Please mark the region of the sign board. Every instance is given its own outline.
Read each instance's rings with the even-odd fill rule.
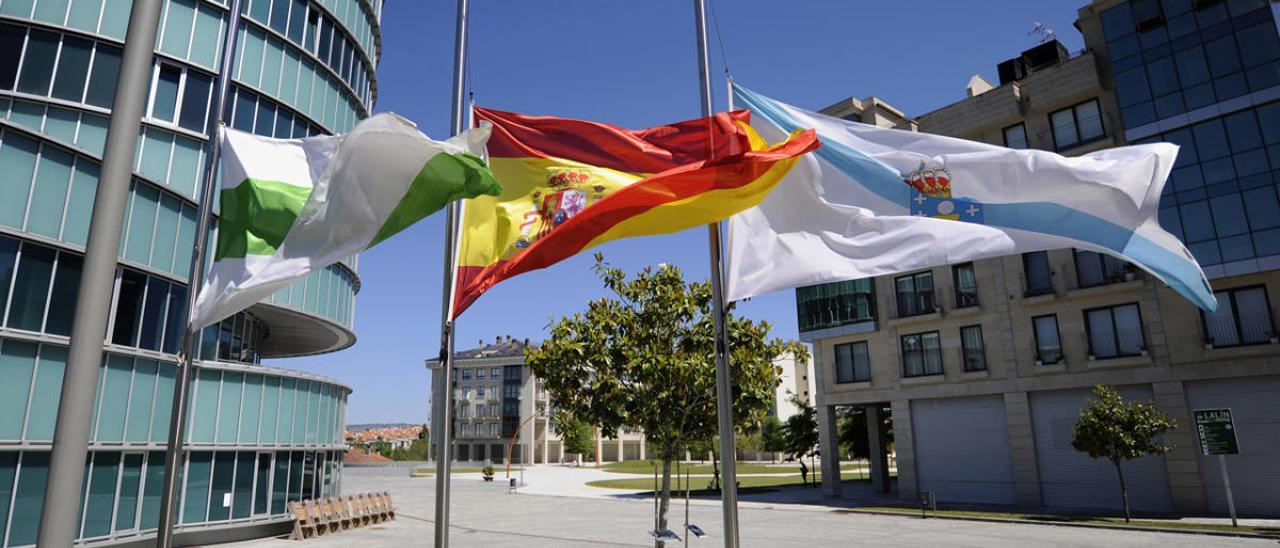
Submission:
[[[1197,409],[1193,411],[1202,454],[1207,455],[1218,455],[1239,454],[1239,448],[1236,436],[1230,408],[1220,408],[1218,409]]]

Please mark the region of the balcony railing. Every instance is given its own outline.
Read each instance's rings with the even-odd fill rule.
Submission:
[[[978,349],[963,349],[962,354],[964,371],[981,371],[987,369],[985,358],[985,351]]]
[[[1037,346],[1036,353],[1036,359],[1039,365],[1047,365],[1061,362],[1064,358],[1061,346],[1057,345],[1049,346],[1047,345]]]
[[[1237,318],[1232,317],[1224,318],[1209,318],[1206,322],[1206,345],[1216,348],[1258,344],[1264,344],[1276,342],[1277,335],[1270,316],[1265,314]]]

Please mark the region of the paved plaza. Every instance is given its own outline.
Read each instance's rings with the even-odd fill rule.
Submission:
[[[816,489],[790,489],[798,494],[778,492],[764,502],[759,496],[745,497],[740,512],[742,545],[748,547],[860,546],[1022,548],[1094,546],[1125,547],[1276,546],[1275,540],[1252,539],[1040,525],[990,523],[841,513],[818,503],[822,500]],[[500,471],[495,483],[485,483],[472,473],[453,477],[452,547],[520,547],[653,546],[645,532],[653,527],[651,499],[581,485],[593,479],[627,477],[589,469],[543,466],[525,471],[526,487],[518,494],[509,494]],[[339,546],[384,547],[430,544],[433,533],[435,478],[410,479],[394,471],[359,470],[343,477],[345,493],[387,491],[392,494],[399,518],[388,524],[352,530],[307,541],[305,546]],[[719,501],[694,501],[690,509],[691,520],[712,534],[706,539],[693,539],[689,546],[708,548],[721,545]],[[270,539],[229,545],[238,548],[294,547],[297,541]],[[673,503],[670,528],[678,530],[684,515],[683,501]]]

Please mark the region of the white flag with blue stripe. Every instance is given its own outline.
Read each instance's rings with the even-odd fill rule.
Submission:
[[[1217,303],[1200,267],[1178,239],[1158,226],[1158,200],[1177,153],[1176,145],[1161,143],[1113,148],[1073,158],[1039,150],[1018,150],[936,135],[880,128],[815,113],[772,100],[734,84],[735,107],[752,109],[752,125],[767,141],[779,141],[796,129],[816,129],[822,147],[805,157],[760,205],[730,218],[727,260],[727,295],[733,301],[782,289],[903,272],[923,268],[1020,253],[1072,247],[1115,255],[1148,271],[1203,309],[1214,310]]]

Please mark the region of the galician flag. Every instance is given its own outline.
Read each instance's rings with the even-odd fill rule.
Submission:
[[[223,128],[221,211],[214,262],[196,303],[195,327],[206,326],[244,309],[307,274],[373,246],[456,200],[500,193],[501,188],[486,165],[485,144],[491,131],[487,125],[442,142],[430,140],[408,121],[393,114],[378,114],[360,122],[347,135],[275,140],[227,128]]]
[[[929,267],[1019,253],[1072,247],[1114,255],[1141,267],[1205,310],[1216,309],[1216,300],[1197,262],[1178,239],[1161,228],[1157,219],[1158,201],[1178,148],[1167,143],[1120,147],[1071,158],[1039,150],[1017,150],[947,137],[875,127],[814,113],[767,98],[734,84],[735,104],[754,110],[753,127],[766,139],[776,139],[798,129],[815,128],[823,144],[815,154],[807,155],[761,204],[730,218],[727,260],[727,298],[737,300],[787,288],[904,272]]]

